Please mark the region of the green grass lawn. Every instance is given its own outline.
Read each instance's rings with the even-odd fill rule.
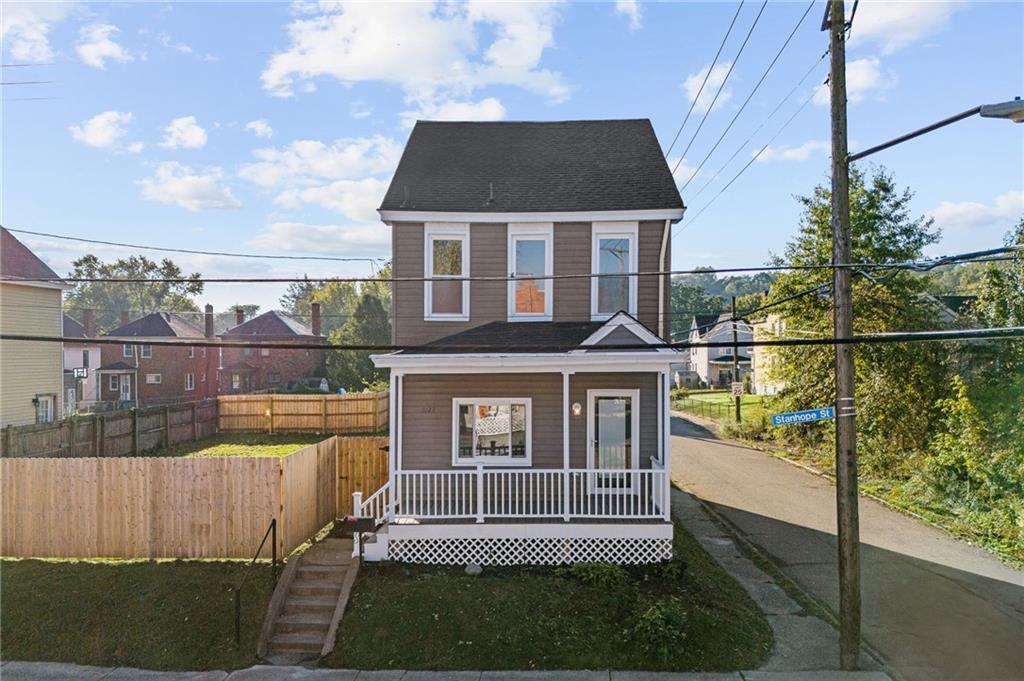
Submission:
[[[280,434],[258,433],[222,433],[193,442],[187,442],[151,452],[149,456],[186,457],[190,458],[203,457],[281,457],[289,455],[300,448],[326,439],[330,435],[293,433]]]
[[[710,391],[690,391],[686,399],[673,399],[673,408],[690,413],[703,416],[721,422],[735,422],[734,413],[734,399],[730,391],[716,390]],[[763,406],[763,395],[753,395],[745,394],[741,399],[741,416],[744,420],[761,421],[767,418],[767,412]]]
[[[367,564],[360,573],[333,652],[321,662],[325,666],[346,668],[467,669],[499,670],[558,669],[591,669],[717,671],[757,668],[768,656],[773,646],[770,625],[739,585],[725,574],[681,526],[676,526],[675,554],[687,564],[681,575],[659,566],[626,568],[626,582],[614,585],[591,585],[563,568],[485,568],[482,576],[468,577],[461,568]],[[651,638],[636,631],[637,618],[655,603],[664,603],[673,598],[686,617],[678,636],[663,644],[666,655],[644,648]],[[665,631],[661,623],[654,621],[655,631]]]
[[[241,668],[256,663],[255,648],[271,591],[267,567],[257,564],[243,589],[241,643],[236,649],[234,638],[234,610],[232,590],[238,583],[245,563],[221,561],[134,561],[112,562],[5,560],[0,563],[0,618],[3,624],[2,656],[4,660],[69,662],[78,664],[184,670]]]

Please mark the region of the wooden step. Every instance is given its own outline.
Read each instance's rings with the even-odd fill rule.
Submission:
[[[316,597],[337,597],[341,589],[341,582],[332,582],[325,580],[317,580],[297,579],[291,583],[289,591],[288,598],[297,597],[303,598]]]
[[[328,617],[332,616],[337,605],[337,597],[293,597],[286,599],[283,609],[283,615],[305,614],[312,615],[325,615]]]
[[[307,614],[295,614],[282,616],[277,621],[274,629],[275,633],[287,634],[292,633],[307,633],[319,635],[322,638],[326,633],[332,619],[332,616]]]
[[[323,645],[323,635],[312,634],[308,633],[275,633],[270,642],[269,646],[271,653],[319,653]]]
[[[306,564],[300,564],[298,570],[296,577],[300,580],[307,580],[312,581],[316,580],[341,582],[343,580],[347,566],[338,567],[326,565]]]

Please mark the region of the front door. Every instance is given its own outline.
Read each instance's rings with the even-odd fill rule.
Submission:
[[[119,399],[122,401],[129,401],[132,399],[131,394],[131,374],[122,374],[120,378],[120,394]]]
[[[639,390],[589,390],[588,395],[588,468],[598,472],[589,476],[591,493],[623,493],[632,491],[634,476],[626,471],[638,468],[639,442]]]

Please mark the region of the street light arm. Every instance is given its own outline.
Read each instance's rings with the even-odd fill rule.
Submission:
[[[933,131],[964,119],[981,113],[983,107],[978,106],[965,111],[932,124],[862,151],[855,154],[848,155],[847,160],[851,163],[858,160],[901,143]]]

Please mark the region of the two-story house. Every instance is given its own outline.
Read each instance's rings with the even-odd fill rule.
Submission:
[[[594,561],[649,562],[671,557],[668,461],[670,364],[678,354],[665,346],[669,300],[670,232],[685,210],[649,120],[596,120],[588,121],[483,123],[417,122],[379,211],[392,233],[394,343],[404,349],[372,357],[377,366],[390,369],[390,478],[387,485],[361,502],[361,513],[383,524],[366,554],[405,561],[456,564],[562,563]]]
[[[87,309],[81,313],[81,322],[67,314],[63,314],[63,361],[65,392],[65,414],[71,414],[77,411],[90,410],[100,399],[98,370],[102,363],[102,354],[101,345],[96,342],[95,310]]]
[[[299,381],[304,385],[314,381],[318,384],[325,378],[325,351],[306,347],[293,349],[279,347],[288,344],[305,345],[324,343],[325,339],[321,334],[320,304],[314,302],[311,306],[311,326],[284,312],[268,311],[247,321],[241,308],[236,310],[236,325],[219,336],[225,341],[244,342],[249,345],[244,348],[220,348],[220,394],[250,393],[257,391],[287,389]],[[258,347],[264,343],[269,347]]]
[[[101,352],[102,364],[98,371],[99,400],[107,406],[152,405],[203,399],[217,394],[216,356],[215,349],[188,344],[188,340],[203,341],[212,340],[212,313],[207,311],[205,329],[201,329],[177,314],[164,312],[153,312],[131,321],[123,315],[121,325],[107,333],[104,338],[121,342],[103,344]],[[181,342],[180,346],[164,345],[146,341]]]
[[[73,287],[62,281],[53,270],[6,229],[0,226],[0,331],[6,335],[59,338],[62,332],[62,292]],[[60,417],[63,411],[63,374],[61,358],[61,343],[48,341],[0,339],[0,426],[27,424],[52,421]]]
[[[714,387],[727,388],[733,382],[739,382],[750,373],[751,361],[751,343],[753,336],[751,325],[745,320],[741,319],[733,321],[731,313],[725,312],[718,315],[695,315],[691,323],[690,336],[690,365],[700,384],[705,387]],[[709,347],[708,344],[732,343],[734,327],[738,345],[737,358],[738,372],[734,372],[733,348],[721,346]]]

